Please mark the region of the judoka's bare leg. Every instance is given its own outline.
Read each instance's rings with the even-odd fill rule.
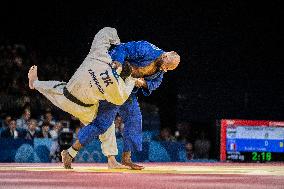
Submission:
[[[115,126],[113,122],[112,124],[107,130],[104,134],[98,136],[101,142],[101,148],[103,153],[108,159],[108,168],[111,169],[126,169],[130,167],[118,163],[115,157],[118,153],[116,138],[115,133]]]
[[[112,125],[113,120],[114,120],[119,107],[119,106],[113,104],[106,101],[100,101],[99,106],[98,113],[95,119],[89,124],[81,128],[78,133],[78,138],[74,144],[67,150],[63,150],[61,154],[65,169],[70,169],[71,167],[72,159],[74,159],[78,152],[81,148],[87,145],[91,142],[98,136],[106,132],[108,128]]]
[[[83,147],[81,143],[80,143],[78,139],[77,139],[73,145],[68,149],[67,150],[63,150],[61,153],[62,159],[63,165],[64,163],[64,168],[68,169],[72,169],[71,166],[71,164],[73,160],[77,154],[79,150]]]
[[[111,169],[128,169],[131,167],[123,165],[117,162],[117,161],[114,155],[110,155],[106,158],[108,158],[108,168]]]
[[[119,112],[123,119],[124,125],[123,137],[124,145],[122,157],[121,162],[121,164],[128,166],[135,170],[139,170],[144,169],[144,166],[139,165],[132,162],[131,157],[131,152],[134,151],[142,151],[142,116],[140,108],[138,102],[137,98],[135,95],[131,95],[131,100],[127,100],[121,107],[120,105],[120,112]]]

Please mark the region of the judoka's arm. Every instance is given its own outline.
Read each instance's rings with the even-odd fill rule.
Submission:
[[[136,82],[135,86],[141,88],[142,88],[142,92],[144,96],[149,96],[152,92],[153,91],[157,89],[160,85],[162,81],[163,77],[163,74],[160,74],[157,78],[150,80],[140,79],[137,81]]]
[[[117,31],[115,28],[108,27],[104,27],[96,34],[92,43],[91,50],[90,48],[90,53],[102,48],[105,50],[108,50],[111,44],[119,44],[120,42],[120,40],[118,36]]]

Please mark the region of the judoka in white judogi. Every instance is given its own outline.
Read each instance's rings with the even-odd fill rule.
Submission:
[[[135,78],[129,77],[124,80],[119,76],[119,71],[112,68],[112,59],[108,53],[111,43],[115,45],[121,43],[115,28],[105,27],[98,32],[95,36],[89,53],[83,62],[68,82],[52,81],[41,81],[37,80],[33,82],[33,87],[50,100],[54,105],[80,119],[81,122],[86,125],[92,122],[95,118],[97,114],[99,102],[101,100],[106,100],[114,104],[119,105],[123,104],[128,98],[132,91],[135,83]],[[113,155],[117,154],[117,149],[114,128],[114,123],[104,134],[100,136],[102,142],[102,148],[104,155]]]

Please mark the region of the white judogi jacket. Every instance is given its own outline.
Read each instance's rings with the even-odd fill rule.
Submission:
[[[110,64],[112,63],[112,59],[108,53],[111,44],[119,44],[120,40],[117,34],[117,31],[113,28],[104,28],[97,33],[93,41],[89,54],[69,81],[67,85],[68,90],[81,101],[88,104],[92,104],[97,102],[97,100],[106,100],[114,104],[118,105],[122,105],[126,101],[130,94],[134,86],[133,80],[126,80],[126,84],[117,74],[115,70],[111,69]]]
[[[51,101],[55,105],[65,111],[80,119],[85,125],[93,121],[97,114],[99,100],[106,100],[114,104],[119,105],[123,104],[128,98],[135,84],[135,78],[129,77],[124,81],[111,66],[112,60],[108,52],[111,44],[119,44],[120,40],[118,36],[115,28],[105,27],[96,34],[89,53],[83,62],[71,78],[68,83],[56,81],[34,81],[34,87]],[[69,97],[72,96],[77,100],[75,101]],[[70,95],[66,95],[67,92]]]
[[[89,53],[83,62],[71,78],[68,83],[57,81],[35,81],[34,84],[35,89],[42,93],[46,97],[55,105],[65,111],[80,119],[80,121],[86,125],[93,121],[97,115],[99,100],[106,100],[114,104],[119,105],[123,104],[128,98],[135,84],[135,79],[129,76],[125,81],[117,75],[116,71],[111,68],[112,59],[108,53],[111,44],[119,44],[120,42],[116,29],[108,27],[105,27],[98,32],[95,36]],[[117,155],[118,152],[117,147],[114,124],[103,134],[99,136],[102,143],[101,146],[104,155]],[[71,100],[70,95],[74,97],[76,100]]]

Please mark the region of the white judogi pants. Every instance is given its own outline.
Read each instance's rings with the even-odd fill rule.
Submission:
[[[95,105],[91,107],[84,107],[77,105],[72,102],[69,101],[63,94],[63,89],[65,85],[61,85],[64,82],[54,81],[38,81],[38,80],[34,82],[34,87],[46,97],[55,105],[60,108],[60,107],[64,107],[65,111],[66,111],[79,118],[86,115],[90,114],[89,118],[93,116],[94,118],[97,113],[98,109],[98,104]],[[102,152],[105,156],[113,155],[117,155],[118,153],[117,145],[116,141],[115,132],[115,126],[113,122],[112,124],[107,130],[104,134],[98,136],[101,142],[101,146]],[[60,86],[59,86],[55,88],[52,87],[56,85],[60,85]],[[87,126],[88,122],[85,123],[83,122]]]

